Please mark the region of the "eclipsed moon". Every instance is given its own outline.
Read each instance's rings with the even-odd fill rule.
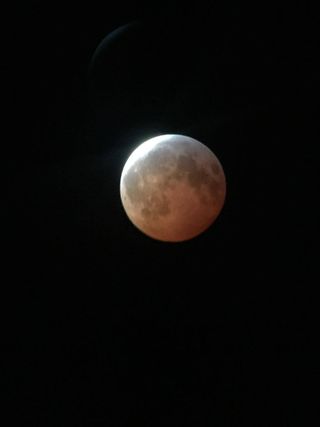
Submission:
[[[226,192],[226,182],[223,169],[217,157],[208,147],[193,138],[182,135],[169,134],[155,137],[144,142],[135,149],[126,162],[121,175],[120,188],[121,200],[125,211],[130,220],[137,228],[150,237],[161,241],[176,242],[192,239],[207,229],[217,218],[224,204]]]

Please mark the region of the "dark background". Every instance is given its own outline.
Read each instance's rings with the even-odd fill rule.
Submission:
[[[316,25],[313,11],[280,3],[251,6],[236,2],[180,3],[125,4],[93,1],[81,4],[30,1],[13,4],[3,15],[7,22],[2,101],[8,116],[4,116],[3,162],[9,185],[4,224],[4,350],[8,358],[3,377],[6,397],[15,404],[12,414],[23,417],[19,425],[48,426],[273,426],[306,425],[307,416],[314,422],[316,395],[309,392],[318,382],[316,257],[317,208],[315,111],[313,97],[316,78]],[[228,186],[225,206],[214,226],[193,241],[170,245],[147,238],[130,223],[122,208],[119,195],[120,174],[127,157],[140,142],[159,133],[182,133],[200,140],[214,151],[224,167]],[[111,31],[132,23],[100,44]]]

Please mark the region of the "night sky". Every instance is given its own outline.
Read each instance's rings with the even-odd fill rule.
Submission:
[[[3,338],[6,360],[3,381],[6,396],[13,402],[12,425],[68,427],[125,426],[270,426],[313,425],[316,394],[306,397],[314,384],[319,386],[319,357],[316,350],[318,314],[316,268],[318,206],[314,94],[316,75],[315,16],[312,11],[282,4],[248,7],[239,2],[179,3],[152,2],[146,6],[141,2],[90,2],[60,6],[55,2],[31,1],[13,5],[3,16],[8,21],[7,46],[3,53],[5,76],[2,80],[5,111],[2,159],[9,187],[5,205],[3,275],[4,329]],[[227,182],[226,203],[216,223],[200,236],[184,243],[165,243],[149,239],[132,225],[121,206],[119,188],[121,171],[128,156],[140,142],[163,133],[180,133],[196,138],[211,148],[223,165]],[[13,421],[17,414],[23,421]]]

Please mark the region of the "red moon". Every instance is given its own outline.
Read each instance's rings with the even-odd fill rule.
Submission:
[[[159,240],[169,242],[177,242],[191,239],[208,229],[218,216],[224,204],[226,193],[226,183],[224,171],[218,159],[210,149],[200,142],[190,137],[182,135],[169,134],[155,137],[144,142],[135,149],[126,162],[121,175],[120,186],[120,193],[122,204],[127,215],[133,224],[141,231],[150,237]]]

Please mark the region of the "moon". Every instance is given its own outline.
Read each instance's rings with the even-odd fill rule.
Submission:
[[[197,140],[187,136],[175,134],[168,134],[154,137],[144,142],[133,151],[126,162],[122,171],[120,182],[120,195],[123,207],[128,217],[137,228],[148,236],[157,240],[168,242],[177,242],[189,240],[197,236],[209,228],[219,215],[224,204],[226,193],[226,181],[224,172],[221,164],[216,156],[208,147]]]

